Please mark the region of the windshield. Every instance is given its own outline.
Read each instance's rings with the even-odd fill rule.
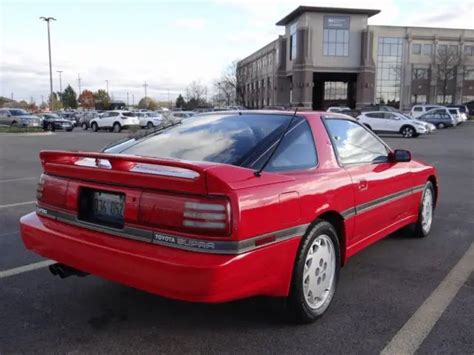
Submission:
[[[15,116],[30,115],[29,113],[23,110],[19,109],[13,109],[15,110],[10,110],[8,111],[12,114],[11,115]]]
[[[196,116],[170,128],[150,137],[146,137],[137,141],[132,140],[127,144],[118,145],[107,150],[107,152],[167,158],[171,158],[196,161],[205,161],[225,163],[237,165],[260,144],[264,145],[268,142],[273,142],[281,133],[291,119],[290,115],[276,115],[254,114],[243,115],[233,114],[214,114],[208,115]]]

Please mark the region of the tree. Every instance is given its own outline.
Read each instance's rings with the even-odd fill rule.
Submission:
[[[58,110],[63,108],[62,102],[59,100],[58,95],[58,94],[53,92],[50,96],[49,99],[50,104],[51,102],[51,106],[50,106],[53,111]]]
[[[206,100],[207,88],[198,81],[192,81],[186,89],[186,95],[187,101],[184,107],[188,110],[193,110],[200,107],[208,107],[209,105]]]
[[[434,68],[438,81],[437,87],[442,98],[443,104],[446,103],[446,99],[449,94],[451,97],[451,103],[453,103],[455,92],[455,84],[454,82],[459,68],[463,61],[462,55],[457,46],[439,45],[437,53],[434,54]]]
[[[106,110],[109,109],[110,105],[110,97],[106,90],[100,89],[98,91],[94,93],[94,97],[96,102],[97,109],[98,108]]]
[[[158,104],[157,103],[154,99],[148,97],[144,97],[139,101],[138,106],[141,109],[145,109],[154,111],[155,110],[158,108]]]
[[[244,104],[244,93],[243,86],[246,81],[244,77],[245,70],[238,68],[238,61],[234,61],[226,68],[219,79],[215,84],[218,93],[217,96],[220,100],[225,101],[226,105],[228,106],[235,103]]]
[[[86,109],[91,109],[95,108],[95,98],[93,92],[88,90],[84,90],[79,97],[79,99],[78,100],[81,106]]]
[[[72,108],[74,109],[78,107],[76,91],[75,93],[74,89],[69,85],[68,85],[60,96],[64,108]]]
[[[176,100],[175,107],[178,108],[184,108],[186,104],[186,102],[182,95],[180,93]]]

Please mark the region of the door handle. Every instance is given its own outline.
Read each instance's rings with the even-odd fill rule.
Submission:
[[[368,188],[368,184],[367,180],[363,179],[359,180],[358,184],[358,188],[360,191],[367,190]]]

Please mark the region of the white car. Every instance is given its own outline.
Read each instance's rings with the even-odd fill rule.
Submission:
[[[152,128],[160,126],[162,122],[163,118],[161,114],[154,112],[139,112],[135,114],[139,119],[140,128],[141,127],[145,127],[148,129],[152,129]]]
[[[403,137],[408,138],[416,137],[421,134],[430,133],[426,123],[414,119],[410,119],[400,113],[381,111],[373,111],[371,112],[364,112],[356,118],[367,127],[376,133],[380,133],[401,134]]]
[[[447,107],[448,112],[452,115],[455,120],[457,125],[462,123],[466,121],[465,120],[467,120],[467,117],[464,113],[464,115],[461,113],[459,108]],[[465,118],[466,116],[466,119]]]
[[[174,111],[170,113],[170,117],[175,120],[183,120],[191,117],[195,115],[196,115],[196,113],[192,111]]]
[[[445,106],[440,105],[436,105],[432,104],[434,105],[414,105],[411,110],[411,116],[415,118],[433,109],[438,108],[444,108]]]
[[[352,110],[348,107],[347,107],[334,106],[330,107],[326,110],[327,112],[340,113],[350,112]]]
[[[135,128],[139,128],[140,121],[136,114],[129,111],[120,110],[106,111],[102,116],[94,118],[90,122],[90,126],[93,131],[96,132],[100,129],[110,129],[114,132],[119,132],[123,129]]]

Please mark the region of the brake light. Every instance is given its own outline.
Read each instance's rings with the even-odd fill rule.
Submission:
[[[209,198],[207,197],[191,197],[179,195],[152,193],[144,192],[141,197],[139,219],[141,223],[178,231],[186,232],[194,234],[223,236],[230,234],[231,230],[230,203],[226,198],[218,197]]]
[[[38,183],[36,196],[38,202],[62,208],[66,208],[67,193],[68,185],[68,180],[63,179],[54,177],[44,174],[42,174]]]

